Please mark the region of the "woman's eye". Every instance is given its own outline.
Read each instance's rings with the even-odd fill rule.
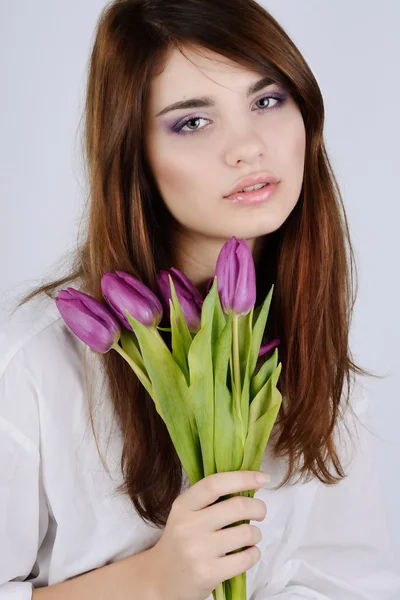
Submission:
[[[179,127],[177,131],[182,131],[184,127],[188,127],[188,126],[199,121],[207,121],[207,119],[200,117],[194,117],[183,123],[184,124],[180,127]],[[192,129],[189,128],[189,130],[194,131],[198,130],[196,129],[198,128]]]
[[[174,128],[174,132],[178,134],[182,132],[182,135],[196,133],[206,128],[204,127],[199,127],[195,125],[200,121],[207,121],[208,119],[198,116],[188,119]],[[260,107],[259,110],[262,111],[272,110],[278,107],[285,102],[285,98],[280,98],[272,96],[266,96],[257,101],[257,103],[261,103],[267,101],[265,106]],[[185,127],[188,128],[185,131]]]
[[[279,100],[279,99],[270,96],[266,96],[257,101],[258,102],[263,102],[264,100],[268,100],[268,105],[261,108],[263,109],[268,108],[270,108],[271,104],[271,101],[276,101],[278,104]]]

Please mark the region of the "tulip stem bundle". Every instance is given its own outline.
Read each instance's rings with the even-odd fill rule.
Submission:
[[[60,291],[56,302],[62,317],[73,332],[96,352],[104,353],[114,349],[124,358],[153,400],[156,410],[164,422],[191,485],[212,473],[242,470],[260,470],[264,452],[279,410],[282,398],[277,386],[282,364],[278,364],[277,339],[261,347],[273,291],[273,286],[261,306],[254,308],[256,298],[254,262],[246,239],[239,242],[234,237],[222,247],[218,258],[214,277],[210,280],[205,299],[185,275],[174,268],[159,273],[158,283],[165,311],[171,327],[159,327],[164,310],[157,296],[141,282],[126,272],[105,273],[101,280],[102,293],[110,308],[88,295],[71,288]],[[246,572],[220,584],[213,592],[214,600],[246,600]],[[256,373],[257,358],[275,348],[274,352]],[[171,347],[164,341],[159,330],[169,332],[171,336]],[[227,496],[243,495],[254,498],[255,489]]]

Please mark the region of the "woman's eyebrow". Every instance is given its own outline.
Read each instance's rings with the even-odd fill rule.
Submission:
[[[215,102],[212,97],[206,96],[207,97],[194,98],[183,101],[179,101],[169,105],[156,114],[156,117],[162,116],[168,112],[175,110],[182,109],[201,108],[215,106]],[[247,91],[247,97],[259,91],[265,87],[277,83],[269,77],[264,77],[264,78],[250,85]]]

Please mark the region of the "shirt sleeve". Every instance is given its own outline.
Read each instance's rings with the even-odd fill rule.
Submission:
[[[395,600],[400,598],[400,575],[390,537],[376,463],[372,433],[367,428],[368,402],[364,391],[362,399],[354,409],[362,424],[353,415],[351,433],[353,453],[350,467],[344,470],[348,476],[333,486],[319,484],[300,545],[276,574],[276,578],[256,593],[251,600]]]
[[[39,486],[40,458],[38,447],[33,439],[38,426],[35,421],[36,401],[30,379],[23,368],[15,362],[5,371],[0,379],[0,600],[32,600],[33,584],[26,579],[37,576],[35,564],[38,550],[43,534],[40,527]]]

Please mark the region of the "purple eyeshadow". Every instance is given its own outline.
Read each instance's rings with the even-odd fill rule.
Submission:
[[[173,121],[166,124],[167,131],[175,135],[181,135],[179,136],[192,135],[198,133],[208,128],[208,126],[204,126],[197,130],[181,132],[181,129],[191,121],[194,121],[198,119],[208,119],[198,114],[194,114],[183,119],[177,122]],[[282,107],[289,97],[289,92],[270,92],[255,101],[260,102],[270,98],[278,100],[278,103],[274,106],[270,108],[270,107],[259,108],[258,111],[263,112],[271,111]]]

